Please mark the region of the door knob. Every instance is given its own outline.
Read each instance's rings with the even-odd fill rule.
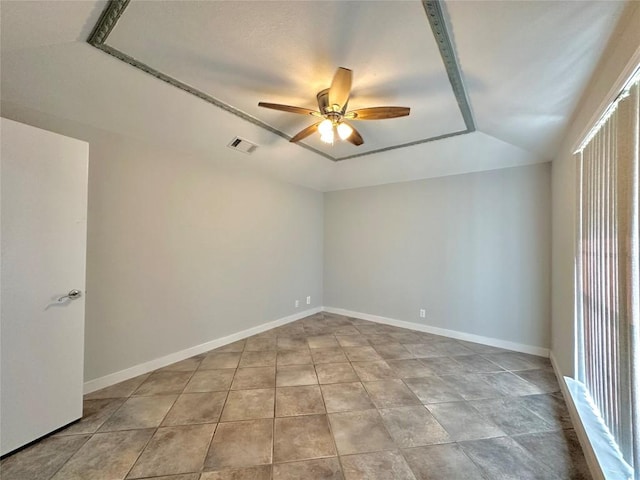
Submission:
[[[59,297],[57,301],[60,302],[65,301],[63,300],[68,299],[72,300],[78,298],[82,295],[81,291],[76,289],[72,289],[74,290],[70,290],[68,294],[63,296]]]

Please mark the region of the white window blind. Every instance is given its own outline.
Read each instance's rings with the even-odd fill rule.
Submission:
[[[637,74],[591,132],[578,152],[578,224],[576,270],[577,336],[578,380],[583,383],[595,407],[624,460],[635,473],[635,479],[640,480],[640,435],[638,381],[640,374],[638,361],[638,337],[640,274],[638,266],[638,228],[639,188],[638,175],[640,150],[639,131],[640,99]]]

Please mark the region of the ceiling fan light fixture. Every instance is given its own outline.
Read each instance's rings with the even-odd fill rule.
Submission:
[[[330,133],[333,134],[333,124],[331,120],[327,119],[324,119],[318,126],[318,130],[322,136],[327,135]]]
[[[290,142],[295,143],[317,132],[320,133],[321,141],[333,145],[336,135],[343,141],[347,141],[356,146],[361,146],[364,142],[359,132],[352,126],[343,122],[343,120],[377,120],[402,117],[409,115],[410,111],[408,107],[385,106],[356,109],[352,111],[346,111],[350,96],[352,81],[352,71],[340,66],[336,71],[329,88],[321,90],[316,96],[318,107],[317,111],[305,108],[259,101],[258,106],[287,112],[314,116],[325,119],[305,128],[289,139]]]
[[[322,142],[329,144],[333,144],[334,142],[335,135],[334,134],[333,128],[331,125],[331,129],[323,133],[321,131],[321,136],[320,138]]]
[[[345,140],[349,138],[353,132],[353,128],[347,124],[345,123],[341,123],[337,126],[337,130],[339,137],[343,140]]]

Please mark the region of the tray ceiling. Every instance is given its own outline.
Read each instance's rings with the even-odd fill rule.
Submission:
[[[354,70],[354,80],[349,109],[391,105],[411,107],[411,116],[397,119],[353,122],[365,140],[364,145],[357,147],[347,142],[336,141],[332,146],[322,143],[316,134],[297,144],[332,160],[341,160],[414,145],[470,132],[475,129],[458,66],[438,2],[169,2],[147,2],[119,0],[109,3],[89,41],[92,45],[170,84],[287,139],[317,120],[312,117],[262,109],[256,105],[262,101],[317,109],[316,93],[329,86],[336,67],[341,66]],[[412,32],[409,37],[397,33],[403,31]],[[201,127],[215,129],[215,125]]]
[[[1,115],[79,138],[101,138],[112,133],[182,154],[195,154],[213,163],[324,191],[421,179],[544,162],[558,155],[559,142],[609,40],[636,26],[627,23],[638,2],[602,1],[443,1],[439,3],[473,111],[476,132],[335,162],[309,149],[289,144],[285,137],[307,126],[306,117],[256,108],[258,100],[314,107],[315,93],[328,84],[337,66],[354,68],[354,97],[351,107],[394,104],[412,107],[410,118],[358,123],[366,142],[363,147],[336,144],[331,152],[337,159],[370,148],[380,135],[404,135],[401,122],[418,119],[420,102],[437,113],[413,125],[426,135],[465,127],[432,32],[425,7],[435,3],[416,0],[263,2],[225,1],[124,2],[120,0],[0,0]],[[281,128],[282,136],[158,79],[103,51],[118,46],[137,45],[136,56],[148,50],[158,59],[192,73],[194,80],[227,88],[206,93],[248,113],[251,107],[270,128]],[[126,6],[120,19],[112,18],[113,31],[94,29],[108,5]],[[237,135],[260,146],[250,157],[225,147]],[[183,9],[192,13],[203,8],[202,17],[189,20],[204,25],[200,32],[186,28],[179,14]],[[134,7],[149,8],[161,5],[176,15],[162,15],[164,25],[153,19],[150,10],[135,14]],[[171,41],[184,46],[184,58],[178,58],[163,36],[177,28],[182,33]],[[100,51],[87,42],[94,31],[107,40]],[[256,54],[251,44],[266,44],[270,57]],[[223,64],[196,65],[215,53]],[[91,127],[104,133],[91,137]]]

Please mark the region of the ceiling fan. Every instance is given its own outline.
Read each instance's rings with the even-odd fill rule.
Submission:
[[[348,141],[357,146],[364,144],[362,136],[345,120],[376,120],[408,116],[411,108],[389,106],[373,107],[347,111],[347,106],[350,95],[352,80],[352,70],[340,66],[334,75],[330,88],[321,90],[317,95],[318,111],[311,110],[306,108],[263,102],[259,102],[258,106],[287,112],[314,116],[323,119],[302,130],[289,140],[296,143],[319,130],[323,142],[333,144],[336,132],[340,139]]]

